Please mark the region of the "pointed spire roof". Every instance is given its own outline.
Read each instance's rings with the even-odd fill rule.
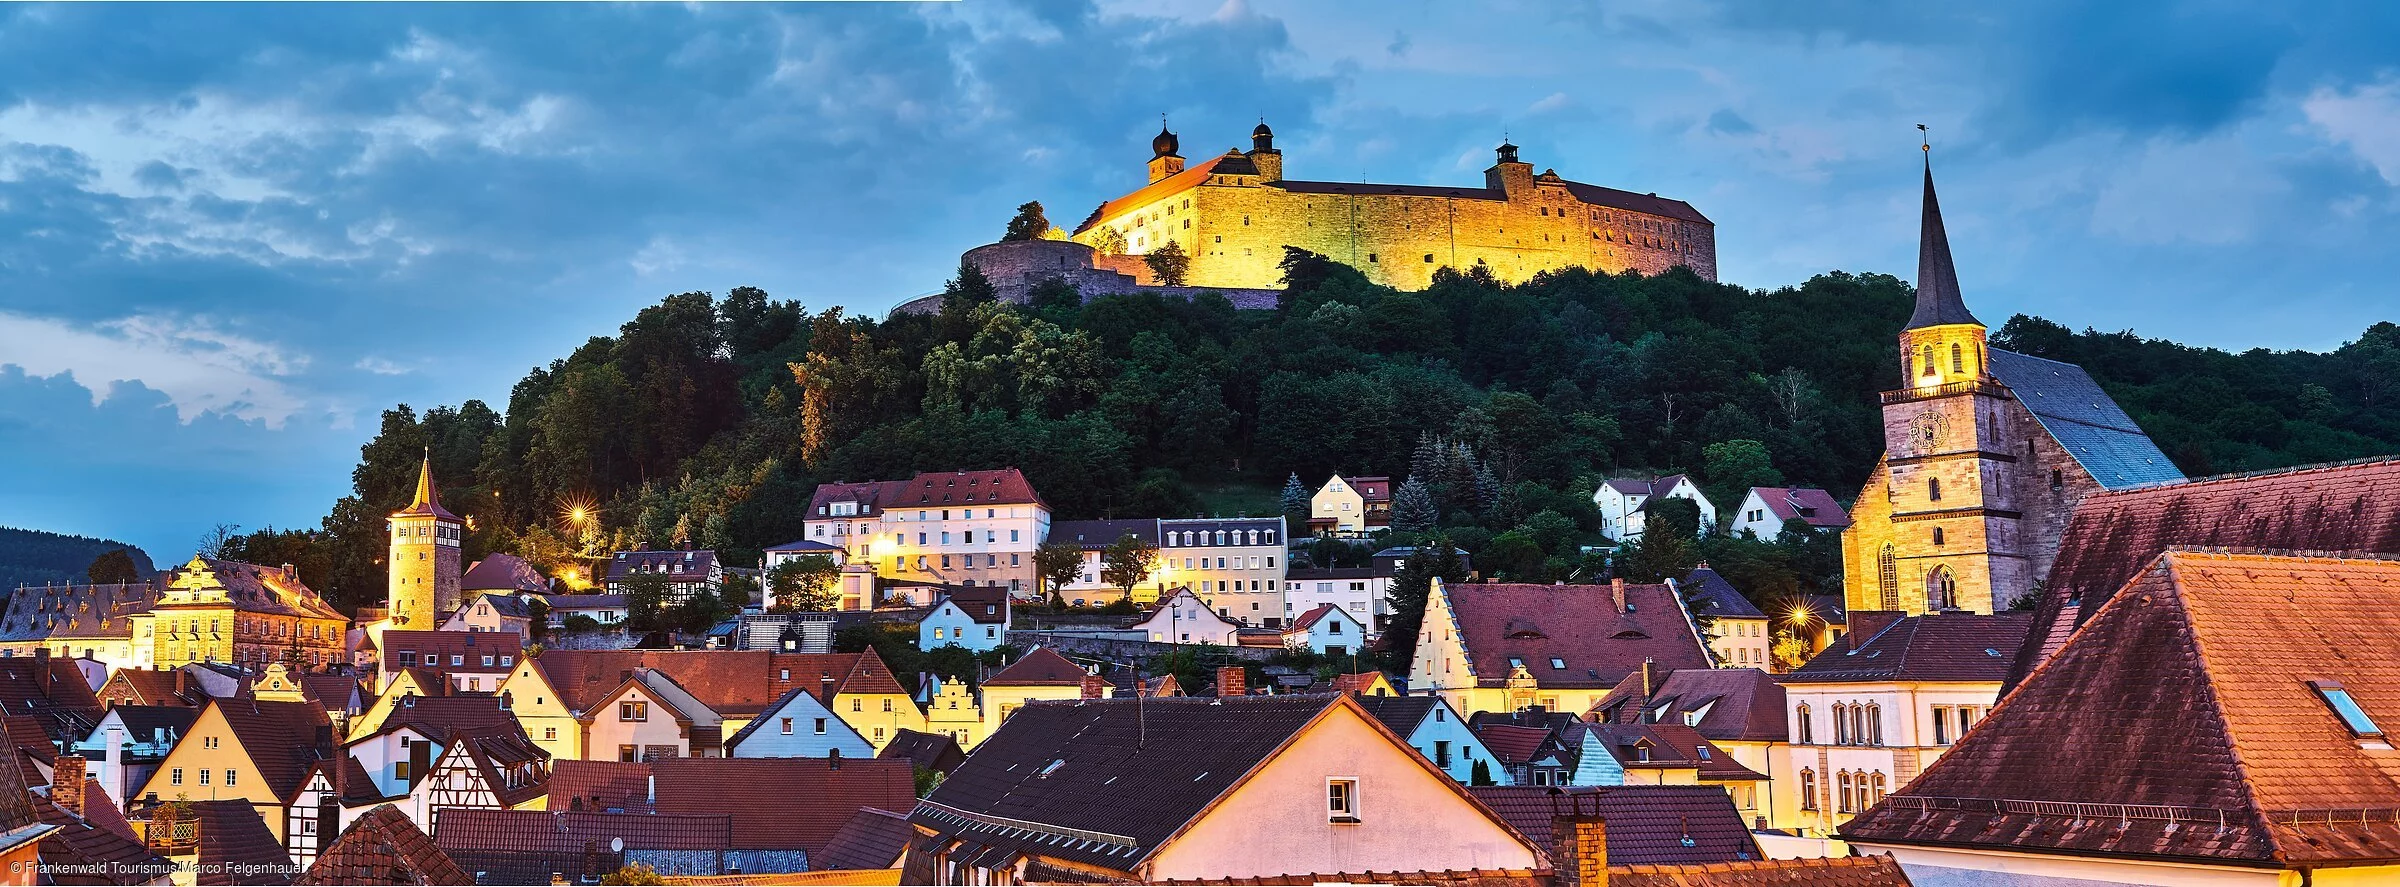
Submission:
[[[1928,154],[1924,174],[1923,215],[1921,226],[1920,261],[1915,309],[1905,329],[1955,324],[1981,324],[1967,309],[1963,302],[1931,174]]]
[[[394,513],[393,517],[410,516],[429,516],[456,521],[458,517],[444,508],[439,502],[430,464],[430,447],[425,452],[412,503],[406,508]]]

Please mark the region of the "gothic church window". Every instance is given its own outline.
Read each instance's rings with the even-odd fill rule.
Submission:
[[[1937,527],[1932,529],[1932,541],[1934,545],[1939,546],[1944,544],[1945,540],[1945,532],[1943,528]]]
[[[1896,575],[1896,560],[1894,547],[1888,543],[1882,547],[1879,559],[1879,587],[1883,610],[1897,610],[1899,602]]]
[[[1947,566],[1938,566],[1928,576],[1926,587],[1927,609],[1932,610],[1955,609],[1956,580]]]
[[[1951,361],[1953,373],[1963,373],[1963,351],[1961,347],[1958,343],[1952,343],[1951,348]]]
[[[1921,355],[1922,375],[1930,377],[1935,375],[1937,371],[1935,363],[1935,357],[1932,344],[1921,345]]]
[[[1928,478],[1928,493],[1930,501],[1940,501],[1942,498],[1942,494],[1940,482],[1938,478]]]

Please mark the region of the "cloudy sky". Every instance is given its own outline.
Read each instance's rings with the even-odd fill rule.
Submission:
[[[312,526],[338,494],[378,409],[482,399],[502,407],[513,380],[666,293],[756,285],[809,306],[875,311],[938,287],[963,248],[994,239],[1015,203],[1039,198],[1064,222],[1141,181],[1148,139],[1166,112],[1191,157],[1237,146],[1260,116],[1275,126],[1293,178],[1472,184],[1504,131],[1535,165],[1584,181],[1686,198],[1716,221],[1724,279],[1772,288],[1833,268],[1913,274],[1918,122],[1932,126],[1951,233],[1969,303],[1993,323],[2015,312],[2229,348],[2332,348],[2400,309],[2400,6],[2024,2],[1946,14],[1914,2],[1328,3],[966,3],[943,5],[0,6],[0,466],[0,523],[124,538],[173,559],[212,524]]]

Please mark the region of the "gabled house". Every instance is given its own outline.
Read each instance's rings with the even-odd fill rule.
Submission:
[[[1339,606],[1329,603],[1320,605],[1297,618],[1282,632],[1286,649],[1311,651],[1323,656],[1338,657],[1362,651],[1366,646],[1366,626]]]
[[[1746,766],[1688,726],[1664,723],[1585,723],[1581,724],[1584,734],[1581,751],[1587,758],[1605,752],[1622,772],[1624,785],[1707,785],[1720,787],[1748,817],[1755,818],[1755,800],[1745,808],[1739,801],[1756,798],[1767,789],[1768,775]]]
[[[962,586],[947,589],[918,621],[920,649],[928,651],[954,645],[979,653],[994,649],[1005,643],[1011,614],[1009,593],[1001,586]]]
[[[798,757],[820,758],[838,755],[848,758],[874,757],[875,747],[805,688],[794,687],[724,743],[724,756],[741,758]],[[899,738],[927,735],[913,730],[902,730]]]
[[[680,758],[637,764],[585,761],[561,762],[552,779],[549,810],[603,812],[639,815],[730,815],[732,830],[720,848],[771,858],[747,859],[740,872],[805,871],[805,859],[823,853],[835,834],[862,809],[907,808],[916,801],[914,773],[906,760],[863,758]]]
[[[490,809],[539,809],[547,793],[550,770],[550,758],[514,721],[477,728],[454,728],[444,740],[440,752],[423,779],[411,790],[407,809],[420,821],[434,822],[442,810],[457,808]]]
[[[951,737],[937,734],[905,731],[877,753],[876,757],[908,761],[913,770],[928,771],[946,776],[965,760],[965,750]]]
[[[1707,640],[1710,652],[1720,667],[1766,669],[1773,665],[1772,646],[1774,640],[1769,617],[1721,575],[1702,561],[1680,583],[1673,583]]]
[[[1785,689],[1769,675],[1756,669],[1719,669],[1680,670],[1663,675],[1645,692],[1640,676],[1630,677],[1587,715],[1595,722],[1668,724],[1691,728],[1747,770],[1771,774],[1790,739]],[[1727,786],[1747,822],[1762,817],[1774,820],[1773,794],[1743,784]]]
[[[1792,521],[1799,521],[1812,532],[1838,532],[1851,524],[1848,514],[1831,495],[1820,488],[1753,487],[1746,494],[1726,526],[1729,533],[1749,533],[1762,540],[1772,541],[1780,538]]]
[[[991,736],[1018,710],[1029,703],[1046,700],[1068,700],[1102,696],[1101,678],[1048,647],[1036,647],[1014,662],[985,679],[981,686],[981,734],[974,743],[961,742],[971,752],[982,739]]]
[[[377,640],[381,687],[387,687],[399,672],[413,667],[438,671],[448,677],[459,690],[495,692],[524,655],[524,637],[518,634],[475,631],[431,631],[386,629]]]
[[[1699,509],[1699,530],[1704,535],[1716,528],[1717,513],[1714,505],[1687,475],[1675,474],[1653,479],[1633,478],[1615,478],[1603,481],[1591,498],[1602,517],[1601,534],[1609,539],[1629,543],[1638,541],[1642,535],[1648,506],[1653,499],[1680,498],[1693,502]]]
[[[1299,696],[1090,700],[1034,703],[1021,710],[910,813],[917,832],[903,863],[903,882],[927,885],[1117,881],[1156,882],[1273,879],[1277,882],[1366,881],[1365,872],[1412,872],[1430,884],[1450,874],[1529,878],[1547,865],[1545,854],[1343,693]]]
[[[1495,783],[1515,785],[1550,786],[1572,785],[1577,766],[1576,751],[1566,746],[1557,732],[1547,727],[1494,722],[1473,723],[1473,732],[1496,761]]]
[[[686,757],[721,757],[725,739],[723,718],[669,676],[655,669],[639,666],[613,689],[600,695],[579,717],[583,746],[588,752],[614,749],[614,761],[627,762]]]
[[[475,879],[441,851],[432,838],[394,806],[384,805],[372,809],[339,834],[324,853],[314,856],[301,876],[292,883],[299,885],[367,885],[475,885]]]
[[[521,661],[500,690],[533,738],[560,760],[588,757],[580,720],[640,667],[658,670],[717,714],[726,733],[737,732],[792,688],[810,688],[820,700],[831,699],[834,711],[872,743],[886,742],[901,729],[924,729],[926,716],[872,649],[858,653],[788,654],[765,651],[553,650]],[[589,756],[613,760],[619,749],[592,745]]]
[[[189,731],[177,742],[138,791],[136,804],[183,801],[239,801],[245,809],[256,804],[273,839],[279,855],[289,826],[286,812],[314,763],[336,754],[331,721],[314,702],[278,702],[249,699],[211,699],[202,706]]]
[[[2082,626],[1929,769],[1840,828],[1841,837],[1867,852],[1892,854],[1923,883],[2032,884],[2378,884],[2400,882],[2400,784],[2393,780],[2393,742],[2385,730],[2400,721],[2400,656],[2388,639],[2400,635],[2400,613],[2389,604],[2400,570],[2395,559],[2169,549],[2111,593],[2089,593],[2096,605]]]
[[[120,705],[111,708],[86,737],[70,746],[67,753],[85,759],[87,769],[109,796],[129,797],[131,791],[145,783],[181,737],[188,732],[200,713],[196,707]]]
[[[1353,696],[1362,708],[1451,777],[1462,784],[1508,785],[1510,774],[1466,722],[1442,697],[1357,694]]]
[[[1312,496],[1309,530],[1318,535],[1357,536],[1389,525],[1393,485],[1388,477],[1376,476],[1344,477],[1338,474],[1333,476]]]
[[[373,698],[360,713],[340,720],[346,721],[342,736],[365,735],[379,730],[388,718],[405,705],[414,705],[418,700],[467,696],[493,697],[491,693],[471,693],[460,688],[440,670],[418,667],[398,671],[381,694]]]
[[[963,679],[944,680],[927,674],[921,682],[927,733],[950,738],[964,748],[972,748],[987,733],[982,704],[974,689]],[[913,731],[904,731],[897,735],[904,736]]]
[[[527,598],[515,592],[495,591],[467,599],[441,623],[438,630],[447,632],[500,633],[514,634],[524,643],[530,643],[532,638],[530,605]]]
[[[462,599],[470,600],[488,594],[522,598],[526,595],[547,595],[551,590],[551,582],[540,570],[520,556],[504,553],[492,553],[470,566],[461,574],[460,587]]]
[[[1779,677],[1789,705],[1791,742],[1774,762],[1773,826],[1822,837],[1893,790],[1907,784],[1992,710],[2017,648],[2031,626],[2023,614],[1979,615],[1952,611],[1904,617],[1898,612],[1850,612],[1848,635],[1797,670]]]
[[[1145,639],[1155,643],[1184,644],[1210,644],[1226,647],[1238,646],[1237,637],[1242,625],[1221,615],[1188,589],[1178,587],[1168,594],[1140,621],[1128,627],[1128,631],[1139,631]]]
[[[544,599],[548,607],[550,628],[565,630],[571,618],[579,616],[590,619],[600,628],[613,628],[621,625],[628,616],[629,606],[626,596],[619,594],[596,593],[592,594],[553,594]]]
[[[194,671],[207,671],[192,665],[180,668],[160,670],[141,668],[120,668],[113,671],[96,692],[96,701],[107,707],[124,704],[132,705],[197,707],[205,698],[217,695],[236,695],[232,692],[216,693],[205,683],[194,680]]]
[[[713,550],[666,550],[662,551],[617,551],[609,562],[603,583],[607,594],[624,595],[627,591],[627,580],[636,575],[656,575],[666,579],[665,605],[671,606],[681,604],[702,593],[720,595],[725,574]]]
[[[1550,711],[1585,712],[1629,675],[1647,666],[1655,670],[1709,667],[1714,664],[1675,590],[1669,586],[1617,582],[1606,585],[1556,585],[1436,583],[1430,595],[1408,682],[1411,692],[1438,692],[1462,713],[1513,712],[1534,705]]]

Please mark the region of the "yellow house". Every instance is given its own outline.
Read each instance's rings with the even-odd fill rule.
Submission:
[[[1346,478],[1338,474],[1331,477],[1312,497],[1309,529],[1315,533],[1362,534],[1371,529],[1388,525],[1391,485],[1388,477],[1364,477]]]
[[[931,697],[926,710],[927,732],[949,737],[957,742],[961,749],[971,749],[987,735],[982,716],[982,706],[964,679],[941,681],[937,692]]]
[[[317,703],[264,701],[249,699],[209,699],[188,731],[176,744],[135,796],[142,800],[249,800],[261,813],[279,842],[288,842],[287,810],[318,759],[334,754],[331,720]]]
[[[617,748],[588,746],[582,732],[583,719],[639,669],[655,669],[717,715],[725,737],[737,733],[791,689],[804,687],[833,700],[832,709],[880,750],[901,729],[925,730],[925,715],[875,652],[807,654],[722,650],[673,651],[651,650],[599,651],[554,650],[518,661],[498,688],[532,739],[558,760],[616,760]]]
[[[1058,653],[1045,647],[1037,647],[1026,655],[987,679],[982,686],[982,736],[988,737],[1017,710],[1029,702],[1045,700],[1068,700],[1084,698],[1087,679],[1098,686],[1098,678]],[[1097,695],[1106,695],[1102,689]]]
[[[379,730],[401,700],[410,697],[427,698],[452,696],[455,692],[449,680],[437,672],[420,668],[408,668],[398,672],[385,691],[356,719],[348,726],[347,735],[362,736],[371,734]]]

